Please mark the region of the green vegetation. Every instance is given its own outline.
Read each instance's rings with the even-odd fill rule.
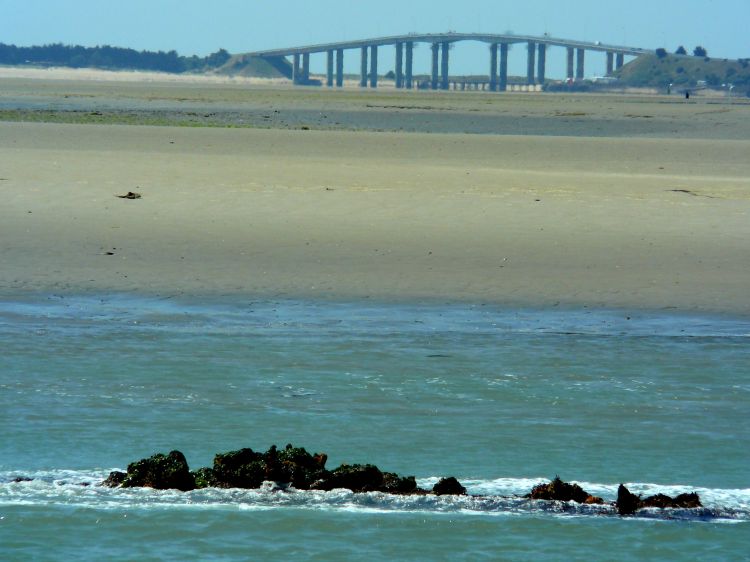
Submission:
[[[182,56],[173,50],[168,52],[138,51],[133,49],[114,47],[108,45],[93,47],[74,46],[59,44],[53,44],[41,46],[21,47],[0,43],[0,64],[13,65],[58,66],[77,68],[98,68],[114,70],[143,70],[173,73],[198,72],[214,69],[224,65],[230,58],[230,54],[223,49],[204,57],[193,56],[189,57]]]
[[[168,52],[138,51],[133,49],[114,47],[107,45],[94,47],[72,46],[60,44],[53,44],[41,46],[21,47],[0,43],[0,65],[58,66],[76,68],[97,68],[109,70],[139,70],[172,73],[203,72],[214,71],[220,74],[268,78],[291,77],[291,65],[283,57],[267,58],[252,57],[245,55],[230,55],[226,50],[221,49],[205,57],[192,56],[188,57],[180,55],[174,50]]]
[[[708,56],[708,52],[705,48],[701,46],[696,46],[693,52],[693,55],[697,57],[706,57]]]
[[[644,55],[629,63],[615,73],[621,82],[633,87],[651,87],[664,88],[671,84],[675,87],[696,87],[699,82],[704,82],[707,87],[720,88],[725,84],[733,84],[738,93],[750,92],[750,62],[746,59],[735,60],[713,59],[706,57],[671,55],[661,48],[655,55]]]
[[[255,77],[264,78],[276,78],[285,77],[290,78],[292,71],[291,64],[282,57],[268,58],[255,57],[246,55],[234,55],[229,58],[215,71],[219,74],[235,76]]]

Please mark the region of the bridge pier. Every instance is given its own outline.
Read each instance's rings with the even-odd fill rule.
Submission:
[[[583,80],[585,75],[585,50],[581,48],[578,48],[577,51],[576,80]]]
[[[298,53],[293,54],[292,73],[292,81],[294,85],[298,85],[300,82],[300,54]]]
[[[361,57],[360,80],[360,88],[367,88],[368,68],[368,47],[364,46],[365,47],[361,47]]]
[[[616,69],[618,70],[624,66],[624,54],[622,53],[618,53],[616,57]]]
[[[443,42],[442,45],[441,70],[441,90],[449,90],[449,60],[450,42]]]
[[[575,68],[574,64],[575,58],[575,49],[572,47],[567,47],[567,77],[569,80],[573,80],[575,76]]]
[[[344,53],[344,49],[337,49],[336,54],[336,87],[343,88],[343,79]]]
[[[528,44],[527,72],[527,84],[532,85],[535,83],[535,63],[536,45],[533,41],[529,41]]]
[[[406,58],[405,81],[405,85],[406,89],[412,89],[413,85],[413,42],[406,42]]]
[[[490,46],[490,67],[489,82],[491,91],[497,91],[498,71],[498,44],[493,42]]]
[[[370,71],[370,88],[377,88],[378,80],[378,47],[374,44],[371,48]]]
[[[431,80],[431,90],[437,90],[438,86],[439,59],[440,43],[433,43],[431,48],[432,50],[432,57]]]
[[[302,57],[302,70],[301,75],[304,84],[307,84],[309,82],[310,54],[305,52]]]
[[[334,81],[334,50],[327,50],[327,72],[326,76],[327,76],[326,84],[329,88],[333,87]]]
[[[537,82],[542,85],[544,85],[546,78],[546,44],[540,43],[538,46],[538,65]]]
[[[500,48],[500,62],[499,85],[499,91],[504,92],[507,90],[508,66],[508,56],[509,48],[507,43],[501,43]]]
[[[395,75],[395,87],[400,90],[403,86],[403,43],[396,43],[396,52]]]
[[[613,74],[614,68],[614,52],[610,51],[609,50],[606,54],[606,76],[610,76]]]

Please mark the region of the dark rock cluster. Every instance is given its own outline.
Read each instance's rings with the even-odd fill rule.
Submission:
[[[127,473],[115,472],[110,473],[104,484],[113,487],[118,486],[126,488],[135,487],[148,487],[156,489],[175,489],[183,491],[189,491],[195,488],[195,477],[189,470],[188,464],[183,454],[178,451],[172,451],[169,455],[157,454],[149,458],[132,463],[128,466]]]
[[[698,493],[691,493],[681,494],[673,498],[663,494],[658,494],[644,498],[631,493],[623,484],[619,485],[616,505],[619,515],[629,515],[634,514],[637,510],[645,508],[678,508],[689,509],[702,507]]]
[[[604,504],[603,499],[589,494],[576,484],[572,484],[564,482],[557,476],[548,484],[542,483],[534,487],[530,493],[524,497],[535,500],[560,501],[571,501],[583,504]]]
[[[663,494],[659,494],[645,498],[632,494],[624,485],[620,483],[617,500],[612,505],[616,508],[619,515],[631,515],[644,508],[698,508],[703,506],[697,493],[681,494],[673,498]],[[581,504],[600,505],[605,503],[601,498],[591,495],[576,484],[565,483],[557,476],[552,482],[539,484],[532,489],[531,493],[527,494],[525,498],[537,500],[572,502]]]
[[[319,490],[348,489],[356,493],[379,492],[401,495],[466,495],[466,488],[454,477],[443,478],[429,491],[418,487],[415,478],[382,471],[373,464],[344,464],[332,470],[326,469],[327,455],[320,453],[310,454],[303,448],[295,447],[290,444],[280,451],[275,445],[263,453],[247,448],[215,455],[213,466],[191,472],[183,454],[176,450],[166,455],[160,454],[129,464],[126,473],[113,471],[101,485],[121,488],[142,487],[187,491],[211,487],[257,489],[265,482],[272,482],[280,488],[293,487],[299,490]],[[617,501],[612,504],[620,515],[631,515],[644,508],[698,508],[703,506],[697,493],[681,494],[673,498],[662,494],[642,498],[632,493],[622,483],[618,490]],[[591,495],[576,484],[567,483],[557,477],[550,482],[537,485],[524,497],[533,500],[568,502],[593,505],[605,504],[602,498]]]
[[[444,479],[437,483],[432,492],[418,488],[414,476],[404,477],[394,473],[381,471],[376,465],[344,464],[332,470],[325,469],[327,454],[310,454],[305,449],[288,445],[280,451],[275,445],[263,454],[248,448],[216,455],[212,467],[204,468],[191,472],[183,454],[177,450],[166,455],[160,454],[129,464],[126,473],[112,472],[102,485],[112,487],[148,487],[156,489],[173,489],[188,491],[207,487],[257,489],[267,480],[281,487],[291,486],[300,490],[317,490],[328,491],[339,488],[349,489],[356,493],[377,492],[405,495],[466,495],[466,489],[453,477]]]

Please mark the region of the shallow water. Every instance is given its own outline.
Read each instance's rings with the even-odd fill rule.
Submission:
[[[744,320],[610,311],[508,310],[482,306],[324,303],[243,300],[198,302],[117,297],[40,298],[0,303],[0,559],[166,559],[319,558],[498,559],[507,558],[570,559],[570,552],[611,559],[743,559],[750,536],[750,431],[746,422],[750,409],[750,323]],[[383,469],[416,476],[425,487],[441,476],[456,475],[477,498],[400,498],[375,494],[210,490],[187,493],[104,489],[95,485],[111,470],[153,453],[181,449],[193,468],[210,465],[215,453],[248,446],[257,449],[290,442],[329,454],[329,467],[344,462],[373,462]],[[643,512],[638,518],[618,519],[609,507],[551,506],[512,497],[557,474],[610,501],[622,481],[638,493],[699,491],[707,509]],[[18,476],[33,477],[33,482],[12,482]]]

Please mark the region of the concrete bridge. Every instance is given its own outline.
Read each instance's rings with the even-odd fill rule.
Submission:
[[[448,32],[439,34],[412,34],[262,51],[247,54],[278,62],[281,58],[292,57],[291,78],[295,84],[304,84],[309,82],[310,55],[320,53],[327,57],[327,86],[343,87],[343,70],[345,50],[355,50],[360,52],[360,87],[378,88],[378,48],[385,46],[395,46],[395,88],[414,88],[413,59],[414,44],[426,43],[431,45],[432,63],[430,87],[435,90],[439,89],[448,90],[450,85],[449,70],[450,48],[451,44],[464,41],[477,41],[489,44],[489,90],[494,91],[505,91],[508,83],[508,60],[509,46],[513,44],[527,44],[527,81],[528,85],[543,84],[546,78],[546,66],[547,50],[552,47],[567,48],[567,78],[578,80],[584,79],[586,51],[605,53],[608,76],[624,65],[625,56],[637,56],[655,52],[648,49],[554,38],[545,35],[540,37],[520,35]]]

